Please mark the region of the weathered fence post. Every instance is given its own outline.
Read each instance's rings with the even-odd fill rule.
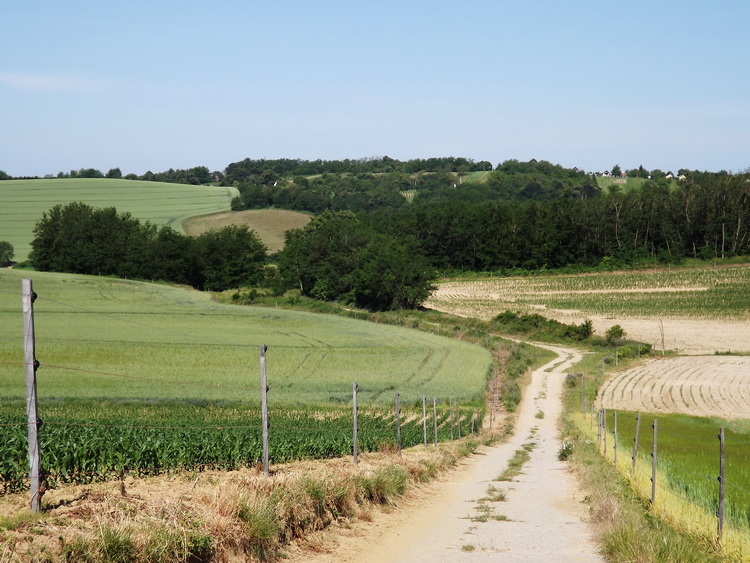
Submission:
[[[458,438],[460,441],[461,437],[461,422],[460,407],[461,406],[457,405],[456,408],[457,425],[458,433]]]
[[[433,397],[433,411],[434,433],[434,443],[436,447],[438,443],[438,427],[437,418],[436,399],[437,398]]]
[[[720,428],[720,433],[718,437],[720,441],[720,459],[719,492],[719,503],[717,512],[718,524],[718,542],[722,541],[724,523],[725,501],[725,445],[724,428]]]
[[[617,412],[615,409],[613,416],[614,416],[613,439],[614,464],[617,468],[618,456],[618,439],[617,416]]]
[[[606,413],[607,413],[606,409],[603,409],[602,414],[602,427],[603,445],[604,455],[606,458],[607,450],[607,424]]]
[[[427,448],[427,427],[426,404],[426,397],[427,396],[423,395],[422,400],[423,425],[423,433],[424,447]]]
[[[454,439],[454,417],[453,402],[451,399],[449,402],[450,408],[449,421],[450,429],[450,438],[452,442]]]
[[[655,419],[652,426],[653,430],[652,460],[652,475],[651,480],[652,484],[651,499],[651,505],[655,504],[656,496],[656,481],[657,477],[656,473],[657,469],[657,441],[658,425],[658,421]]]
[[[402,454],[401,433],[400,408],[400,396],[397,392],[395,397],[396,413],[397,438],[398,455],[400,458]]]
[[[641,415],[642,414],[638,413],[636,421],[636,426],[635,433],[633,450],[632,459],[632,473],[635,474],[638,448],[639,442],[639,435],[641,420]]]
[[[355,465],[358,464],[358,409],[357,396],[358,386],[356,382],[353,382],[353,428],[353,461]]]
[[[269,477],[269,467],[268,422],[268,413],[267,394],[269,389],[267,384],[266,365],[266,356],[267,346],[261,343],[260,348],[260,361],[261,383],[262,423],[263,458],[264,475]]]
[[[602,440],[602,411],[600,408],[597,412],[597,446],[599,450],[601,450]]]
[[[41,468],[38,430],[41,422],[38,416],[38,406],[36,380],[36,372],[39,366],[35,356],[35,337],[33,304],[37,296],[33,289],[31,279],[22,279],[22,297],[24,321],[24,356],[26,383],[26,404],[28,428],[28,447],[30,487],[30,508],[33,513],[41,510],[40,478]]]

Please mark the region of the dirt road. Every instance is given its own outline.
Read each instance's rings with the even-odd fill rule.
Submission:
[[[501,445],[484,449],[445,481],[436,483],[412,506],[375,519],[372,523],[358,524],[342,538],[334,552],[313,557],[308,552],[306,560],[322,563],[330,561],[385,562],[474,562],[478,561],[547,562],[584,562],[603,561],[592,541],[589,528],[585,521],[586,509],[565,463],[557,459],[560,443],[557,424],[561,409],[561,400],[566,368],[580,360],[577,351],[548,346],[560,357],[535,371],[520,410],[515,432],[509,441]],[[523,466],[522,473],[511,481],[494,481],[507,466],[513,454],[525,444],[533,444],[529,459]]]

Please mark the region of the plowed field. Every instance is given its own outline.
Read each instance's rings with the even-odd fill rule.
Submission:
[[[750,411],[750,357],[714,356],[692,356],[649,360],[641,365],[610,377],[601,387],[597,401],[599,408],[659,413],[678,413],[699,416],[713,416],[730,419],[737,418],[747,418]]]

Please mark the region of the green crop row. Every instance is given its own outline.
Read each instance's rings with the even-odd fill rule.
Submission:
[[[257,408],[238,403],[164,403],[67,401],[41,403],[39,411],[45,414],[40,431],[41,464],[50,486],[59,483],[83,483],[114,478],[123,474],[153,474],[179,469],[200,469],[205,467],[232,469],[242,466],[254,466],[262,461],[262,437],[261,414]],[[272,463],[344,456],[353,452],[353,415],[351,407],[295,407],[275,408],[269,412],[269,456]],[[0,408],[0,481],[5,492],[15,491],[26,486],[28,471],[26,424],[19,412],[24,406],[21,401],[6,401]],[[396,447],[397,429],[394,409],[378,408],[363,409],[358,416],[358,448],[363,452]],[[403,448],[421,444],[424,438],[421,406],[404,408],[401,412],[401,437]],[[437,412],[438,441],[458,437],[458,416],[451,417],[449,408],[442,404]],[[465,435],[481,425],[482,412],[465,409],[460,415],[462,431]],[[427,412],[428,443],[434,441],[434,420],[431,407]]]

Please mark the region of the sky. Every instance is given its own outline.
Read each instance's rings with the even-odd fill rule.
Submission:
[[[4,0],[0,6],[0,169],[13,176],[40,176],[84,168],[120,168],[123,174],[203,166],[216,171],[245,158],[351,159],[388,156],[401,160],[455,155],[496,165],[508,159],[548,161],[593,172],[613,167],[743,171],[750,167],[750,34],[750,3],[745,0],[703,1],[474,0],[276,1]]]

